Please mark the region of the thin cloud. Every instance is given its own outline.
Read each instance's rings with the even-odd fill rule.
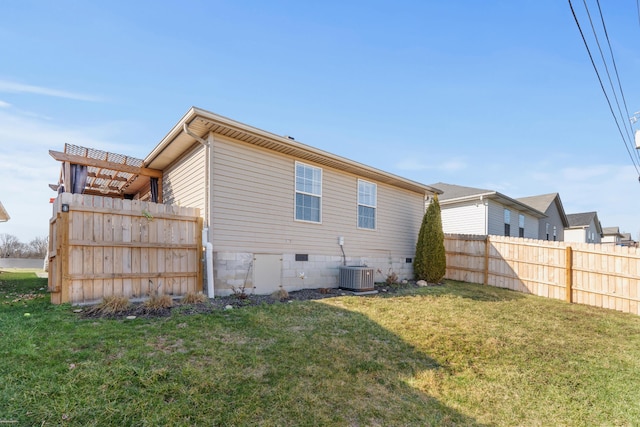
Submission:
[[[98,97],[54,89],[38,86],[25,84],[4,80],[0,80],[0,92],[5,93],[26,93],[47,96],[69,99],[82,101],[97,102],[101,100]]]
[[[4,101],[0,100],[0,108],[10,108],[11,106],[12,105]]]

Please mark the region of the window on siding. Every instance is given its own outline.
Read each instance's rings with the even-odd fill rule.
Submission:
[[[525,218],[523,214],[519,214],[519,237],[524,237]]]
[[[550,228],[550,224],[548,223],[546,223],[546,240],[548,241],[550,236],[550,232],[549,234]],[[554,227],[554,234],[555,232],[555,225]]]
[[[304,164],[296,162],[295,167],[295,219],[303,221],[316,222],[321,222],[322,169]]]
[[[363,180],[358,180],[358,228],[371,229],[375,229],[376,223],[377,191],[377,185]]]
[[[554,225],[553,228],[553,241],[556,241],[557,239],[557,226]]]
[[[506,236],[510,236],[510,212],[508,209],[504,209],[504,235]]]

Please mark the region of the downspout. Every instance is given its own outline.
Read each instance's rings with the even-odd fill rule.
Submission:
[[[205,248],[206,257],[205,259],[206,265],[207,295],[210,299],[214,299],[214,287],[213,264],[213,247],[212,243],[208,241],[208,235],[209,229],[205,227],[202,232],[202,241]]]
[[[488,235],[488,226],[489,218],[488,205],[488,201],[486,204],[483,200],[483,196],[481,194],[480,197],[480,203],[482,203],[484,207],[484,213],[485,217],[484,226],[485,230],[484,231],[484,235]]]
[[[210,299],[213,299],[215,294],[214,286],[213,265],[213,246],[209,238],[209,217],[210,209],[209,202],[211,161],[210,150],[210,143],[197,135],[190,131],[186,123],[183,124],[183,129],[185,133],[193,138],[205,147],[205,155],[206,159],[205,170],[205,212],[204,217],[206,222],[205,227],[202,232],[202,244],[205,248],[205,263],[206,267],[207,295]]]

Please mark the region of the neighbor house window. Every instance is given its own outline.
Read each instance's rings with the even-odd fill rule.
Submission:
[[[546,223],[546,239],[548,242],[549,238],[550,232],[549,234],[550,228],[550,224],[548,223]],[[555,232],[555,225],[554,227],[554,234]]]
[[[358,228],[371,229],[375,229],[376,223],[377,189],[377,185],[363,180],[358,180]]]
[[[553,228],[553,241],[556,241],[557,239],[557,226],[554,225]]]
[[[322,169],[297,162],[295,165],[295,220],[314,222],[321,222]]]
[[[519,214],[519,237],[524,237],[525,218],[523,214]]]
[[[504,235],[506,236],[510,236],[510,212],[508,209],[504,209]]]

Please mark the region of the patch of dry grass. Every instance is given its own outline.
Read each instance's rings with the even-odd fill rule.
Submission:
[[[146,309],[150,311],[155,311],[170,308],[173,306],[173,300],[171,296],[167,295],[152,295],[141,304]]]
[[[110,296],[104,297],[102,301],[98,304],[91,307],[87,310],[87,314],[96,315],[112,315],[121,313],[125,312],[130,308],[131,304],[128,298],[123,296],[116,296]]]
[[[283,288],[285,287],[280,286],[278,290],[275,291],[269,296],[273,299],[279,301],[285,300],[289,298],[289,294],[286,289]]]
[[[193,304],[204,303],[209,301],[208,297],[201,292],[188,292],[181,300],[182,305],[183,304]]]

